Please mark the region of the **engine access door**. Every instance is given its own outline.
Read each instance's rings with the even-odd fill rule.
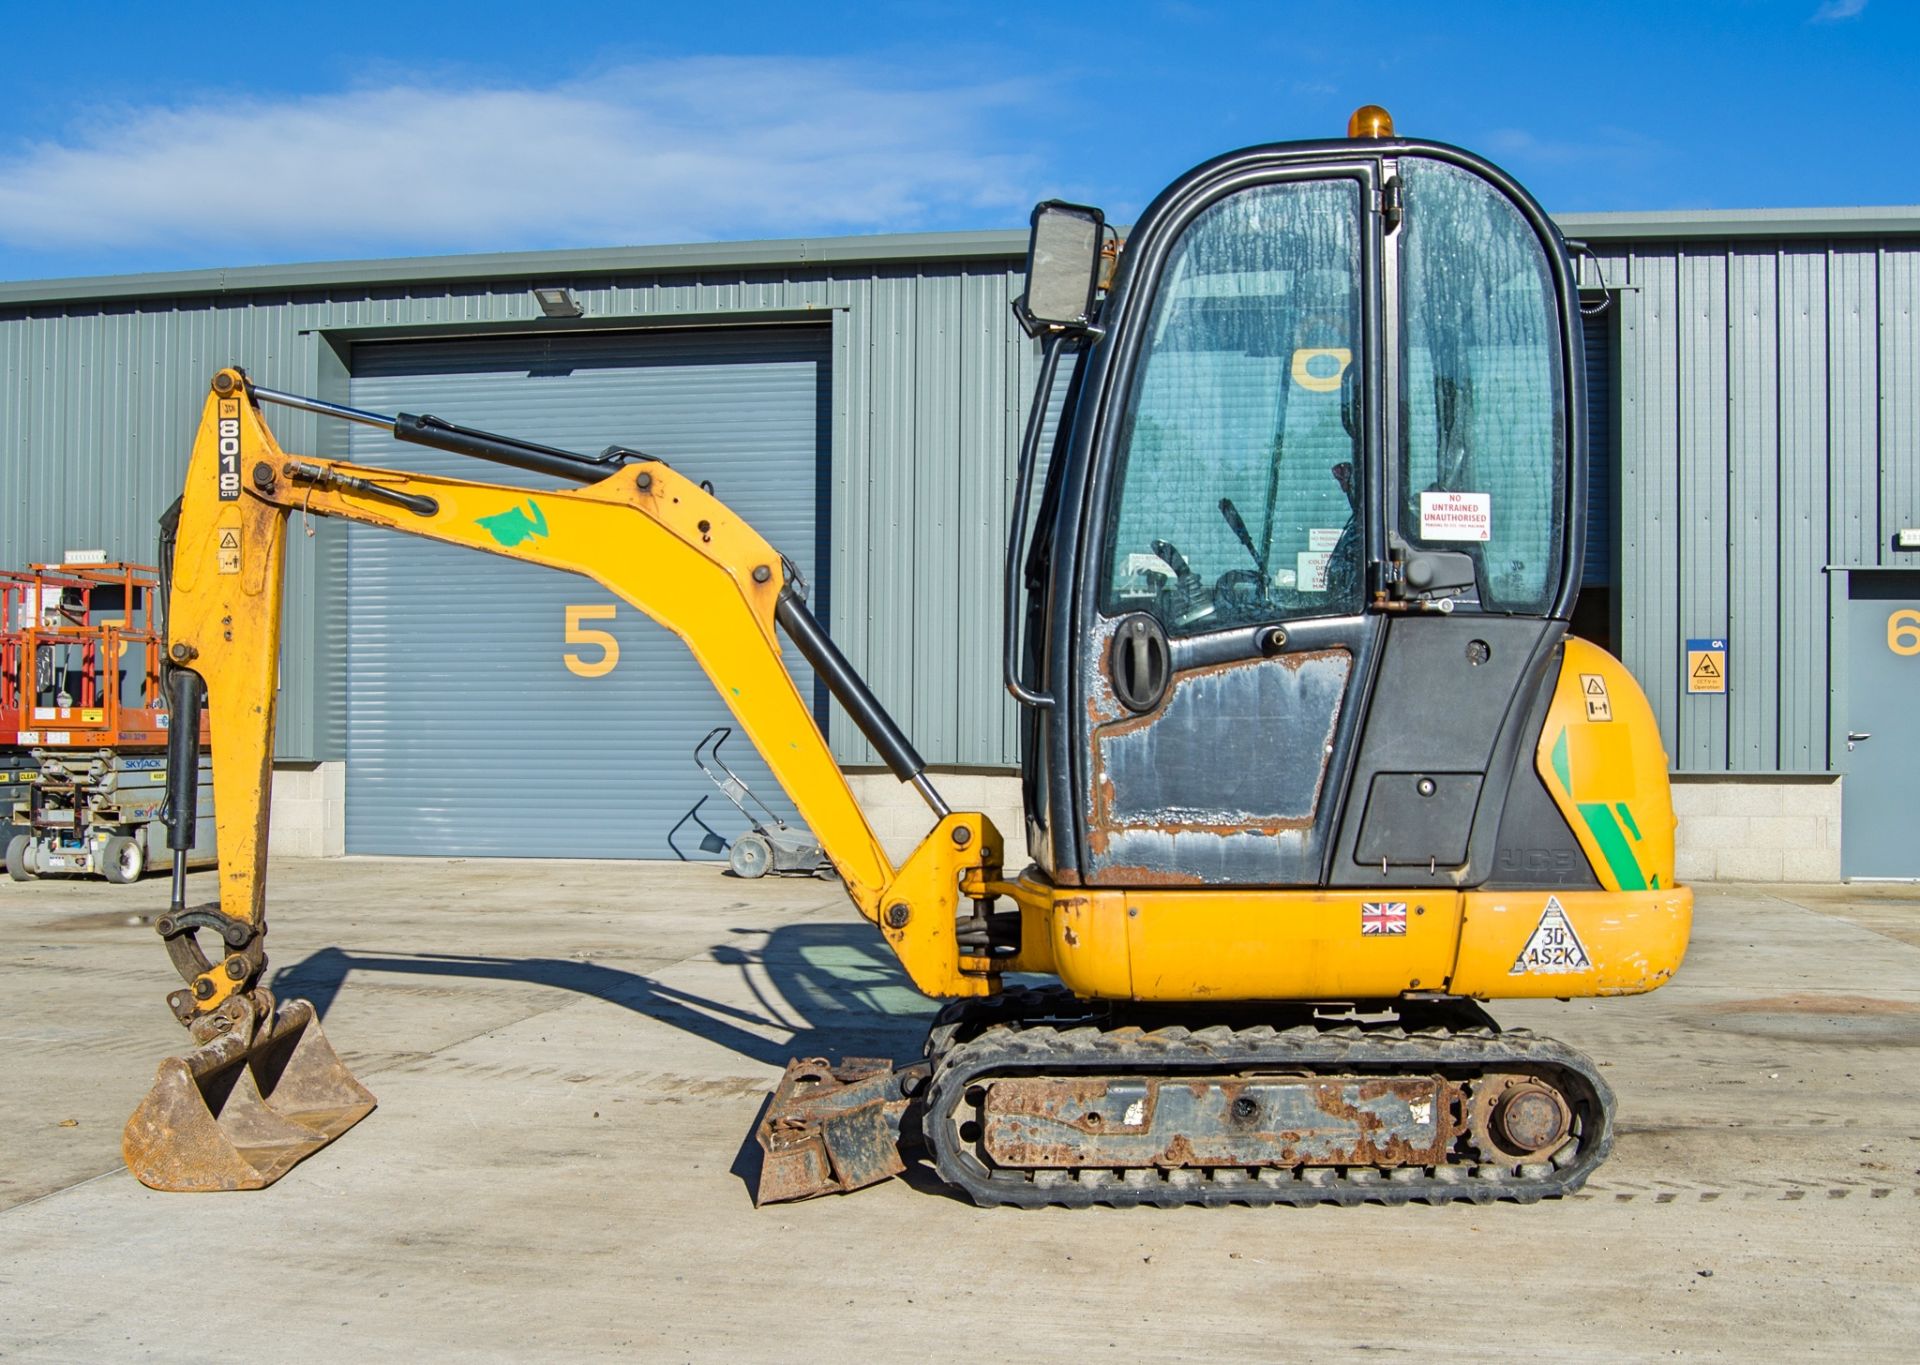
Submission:
[[[1131,240],[1097,450],[1080,602],[1079,739],[1083,878],[1091,885],[1317,885],[1343,770],[1381,622],[1364,611],[1371,462],[1369,357],[1376,352],[1378,220],[1374,162],[1271,166],[1165,198]]]

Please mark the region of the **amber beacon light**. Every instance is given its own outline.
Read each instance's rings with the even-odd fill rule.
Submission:
[[[1386,109],[1377,105],[1368,104],[1357,108],[1349,118],[1347,133],[1350,138],[1390,138],[1394,136],[1393,118]]]

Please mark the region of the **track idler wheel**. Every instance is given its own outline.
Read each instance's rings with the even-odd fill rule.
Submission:
[[[1474,1145],[1484,1159],[1500,1164],[1524,1164],[1545,1160],[1564,1143],[1573,1131],[1573,1113],[1564,1096],[1537,1077],[1510,1074],[1486,1076],[1475,1082],[1469,1110],[1469,1129]]]

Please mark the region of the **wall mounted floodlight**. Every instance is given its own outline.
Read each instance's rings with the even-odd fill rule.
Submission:
[[[551,318],[577,318],[583,316],[583,309],[572,291],[565,287],[539,287],[532,290],[544,315]]]

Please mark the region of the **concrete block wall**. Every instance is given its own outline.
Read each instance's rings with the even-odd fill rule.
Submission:
[[[1841,875],[1841,803],[1839,778],[1681,778],[1674,779],[1677,877],[1682,881],[1839,882]],[[271,853],[286,856],[328,857],[344,855],[345,796],[344,763],[283,764],[275,767],[269,843]],[[1027,862],[1019,779],[1015,774],[971,771],[935,771],[931,775],[936,787],[955,810],[984,810],[1006,840],[1005,866],[1015,872]],[[884,770],[849,772],[849,782],[891,858],[902,861],[933,826],[932,814],[916,791]]]
[[[1834,883],[1841,879],[1841,811],[1839,777],[1779,778],[1675,778],[1673,791],[1676,814],[1676,874],[1682,882],[1735,881]],[[1006,866],[1016,870],[1027,861],[1018,777],[1010,774],[934,773],[935,785],[955,809],[983,809],[1007,839]],[[916,792],[884,771],[849,775],[890,856],[902,860],[932,826],[931,814]]]
[[[333,857],[345,855],[345,798],[344,762],[275,765],[269,835],[269,852],[280,856]],[[891,857],[897,862],[904,859],[934,825],[931,811],[914,788],[884,770],[849,772],[849,782]],[[947,771],[931,773],[933,783],[954,810],[983,810],[1001,831],[1006,842],[1005,863],[1013,871],[1025,866],[1027,856],[1018,776],[1010,774]]]
[[[983,811],[993,822],[1005,839],[1004,867],[1015,873],[1028,862],[1019,778],[1016,774],[933,770],[928,774],[937,791],[955,811]],[[889,854],[897,864],[904,859],[930,831],[934,822],[931,810],[912,785],[900,783],[891,772],[884,770],[849,772],[850,785]]]
[[[345,800],[344,762],[277,764],[273,772],[268,851],[274,855],[313,857],[344,856]]]
[[[1841,878],[1841,790],[1839,777],[1783,778],[1680,778],[1674,780],[1673,793],[1676,815],[1676,874],[1680,881],[1838,882]]]

